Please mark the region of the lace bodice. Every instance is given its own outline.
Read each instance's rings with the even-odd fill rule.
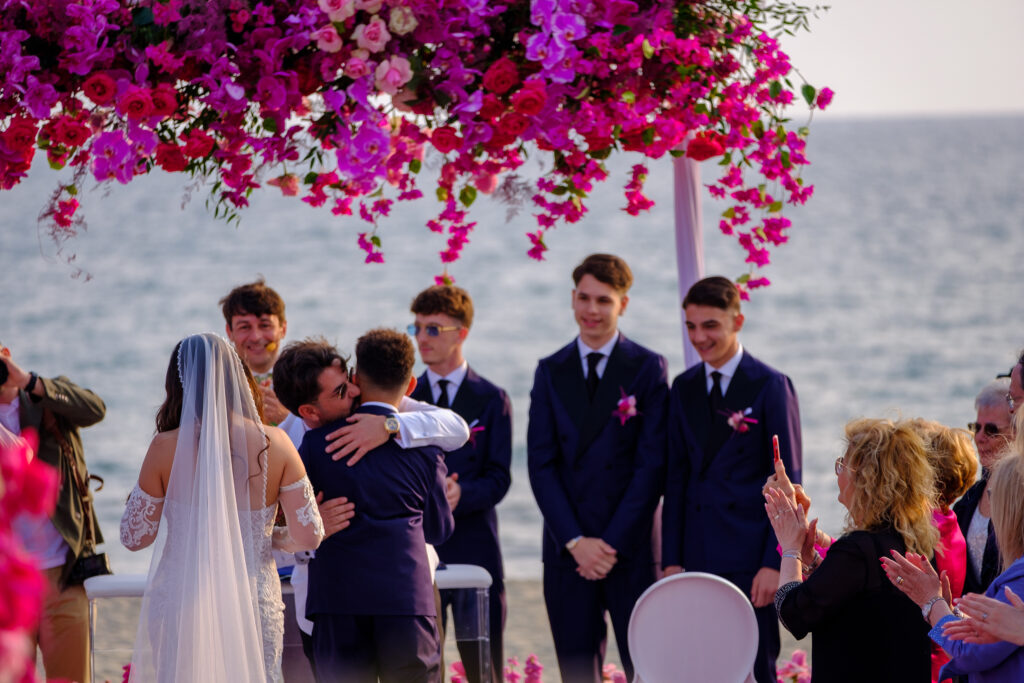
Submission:
[[[239,515],[240,531],[244,538],[251,539],[254,562],[247,563],[249,584],[259,606],[265,668],[268,681],[281,681],[281,660],[284,626],[280,582],[271,551],[272,547],[290,551],[315,549],[324,535],[324,529],[308,476],[279,489],[279,500],[289,526],[274,528],[277,503],[257,510],[251,510]],[[171,598],[176,592],[166,583],[186,574],[175,565],[182,556],[175,547],[186,539],[187,531],[179,528],[182,520],[187,518],[179,503],[151,496],[136,485],[129,497],[121,523],[120,536],[124,546],[134,551],[147,546],[156,539],[161,519],[165,521],[165,546],[160,564],[151,574],[151,584],[147,588],[147,598],[152,601],[151,614],[170,614],[178,607]]]

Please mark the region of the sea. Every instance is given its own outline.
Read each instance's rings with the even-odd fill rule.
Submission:
[[[743,347],[791,377],[799,395],[803,440],[803,478],[822,528],[837,535],[844,523],[832,463],[843,451],[843,424],[859,416],[924,417],[961,427],[974,419],[973,397],[986,382],[1009,370],[1024,342],[1021,272],[1024,260],[1024,115],[957,118],[819,119],[811,126],[805,180],[817,188],[811,202],[786,212],[793,222],[788,243],[775,251],[772,264],[758,272],[773,281],[744,305]],[[163,376],[172,348],[185,334],[225,330],[218,300],[234,286],[263,276],[287,301],[288,341],[321,334],[350,354],[357,336],[374,326],[404,328],[411,320],[409,301],[442,270],[438,254],[447,245],[424,225],[438,208],[428,181],[440,161],[427,156],[422,200],[398,205],[378,227],[386,263],[366,265],[355,240],[366,224],[281,196],[271,186],[257,192],[237,225],[218,220],[206,206],[208,188],[180,175],[155,173],[124,186],[83,187],[79,197],[88,226],[58,254],[37,219],[48,198],[71,174],[49,170],[40,154],[28,180],[0,195],[0,338],[21,366],[47,376],[62,375],[102,396],[108,408],[104,421],[82,431],[89,468],[106,481],[95,502],[115,572],[145,572],[149,551],[129,552],[118,541],[119,519],[154,431],[154,414],[163,398]],[[620,328],[627,336],[667,356],[671,378],[685,369],[674,244],[671,160],[650,161],[647,192],[657,205],[637,218],[627,215],[622,192],[636,156],[622,153],[609,160],[610,178],[593,192],[583,221],[549,231],[545,261],[528,259],[526,232],[536,229],[530,206],[513,207],[482,195],[469,211],[477,224],[461,259],[447,270],[475,298],[476,318],[464,351],[475,369],[509,391],[514,411],[513,484],[498,510],[507,575],[514,578],[539,578],[542,522],[527,479],[525,444],[529,395],[537,360],[569,342],[576,332],[570,305],[571,269],[590,252],[614,252],[630,262],[636,278]],[[706,273],[737,277],[748,270],[743,249],[717,229],[722,206],[705,193],[703,212]],[[535,155],[520,172],[529,181],[547,169]],[[704,180],[713,179],[719,168],[709,161],[701,164]]]

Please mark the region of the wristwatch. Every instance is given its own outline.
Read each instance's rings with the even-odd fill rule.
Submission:
[[[389,437],[393,437],[399,434],[400,430],[399,422],[396,415],[392,414],[385,417],[384,425]]]
[[[935,596],[926,602],[922,607],[922,614],[924,619],[930,623],[930,614],[933,607],[937,602],[946,600],[940,596]]]

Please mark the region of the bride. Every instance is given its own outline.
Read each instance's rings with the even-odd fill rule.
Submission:
[[[280,586],[270,547],[291,551],[316,549],[325,533],[302,462],[284,431],[263,425],[253,378],[228,343],[212,333],[186,337],[174,349],[166,375],[166,398],[157,415],[157,428],[121,521],[121,542],[133,551],[156,542],[132,657],[130,681],[179,681],[246,682],[281,681],[283,614]],[[273,527],[278,503],[284,509],[287,527]],[[162,515],[165,529],[157,535]]]

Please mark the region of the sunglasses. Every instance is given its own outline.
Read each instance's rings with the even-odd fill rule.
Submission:
[[[326,398],[336,397],[340,400],[344,399],[347,395],[349,381],[345,381],[338,387],[327,394]]]
[[[856,472],[853,468],[846,465],[844,461],[844,457],[838,457],[835,462],[835,474],[838,476],[844,469],[850,472]]]
[[[969,431],[973,434],[977,434],[982,431],[988,437],[992,438],[1000,435],[1001,431],[997,425],[993,423],[984,423],[972,422],[967,425]]]
[[[439,333],[461,329],[461,326],[443,326],[435,324],[430,324],[423,326],[416,324],[411,324],[407,327],[407,331],[410,336],[416,337],[421,331],[425,331],[429,337],[436,337],[441,334]]]

